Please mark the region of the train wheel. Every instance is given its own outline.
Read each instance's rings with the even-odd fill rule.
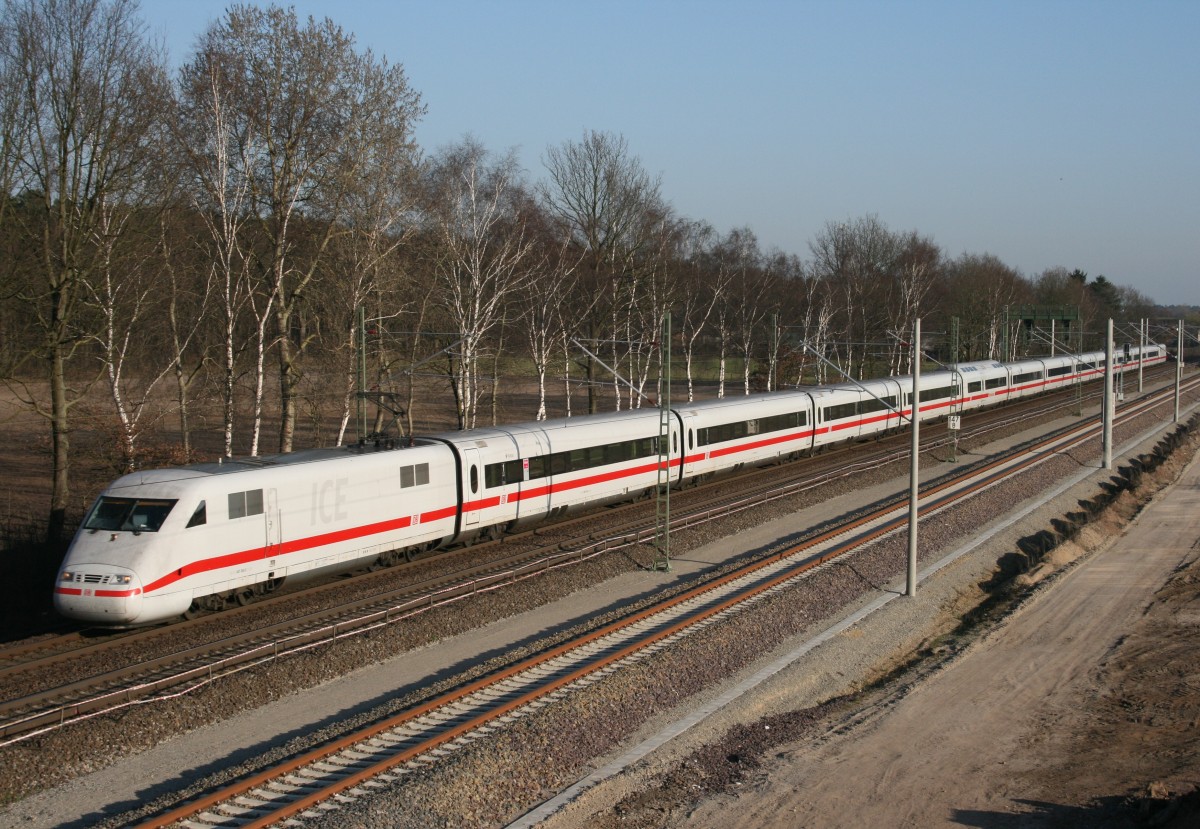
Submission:
[[[253,600],[254,594],[252,590],[247,589],[245,590],[238,590],[234,592],[233,598],[239,606],[246,606]]]

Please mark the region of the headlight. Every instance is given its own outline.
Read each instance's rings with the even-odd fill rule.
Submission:
[[[111,577],[110,584],[125,585],[130,584],[132,579],[131,575],[126,574],[122,575],[115,575]]]
[[[74,580],[74,576],[75,574],[71,571],[63,571],[60,576],[60,581],[65,582],[69,582]]]

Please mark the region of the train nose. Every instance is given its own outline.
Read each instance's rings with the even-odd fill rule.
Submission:
[[[54,593],[54,604],[57,612],[68,618],[91,623],[117,624],[134,622],[141,611],[143,589],[137,574],[128,569],[100,564],[84,565],[63,568],[60,572]]]

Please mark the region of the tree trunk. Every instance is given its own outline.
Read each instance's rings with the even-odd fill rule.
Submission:
[[[296,391],[299,379],[296,373],[295,359],[290,338],[291,313],[282,309],[277,314],[280,385],[280,417],[279,452],[292,452],[296,418]],[[280,301],[281,309],[286,304]]]
[[[65,359],[61,345],[52,346],[50,381],[51,391],[52,475],[52,486],[50,510],[47,526],[47,543],[53,545],[59,543],[63,537],[70,495],[69,484],[70,455],[69,446],[69,425],[68,421],[69,403],[65,377]]]

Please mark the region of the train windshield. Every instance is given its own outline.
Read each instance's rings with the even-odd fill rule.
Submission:
[[[175,504],[176,500],[101,497],[84,524],[84,529],[97,530],[147,532],[157,532]]]

